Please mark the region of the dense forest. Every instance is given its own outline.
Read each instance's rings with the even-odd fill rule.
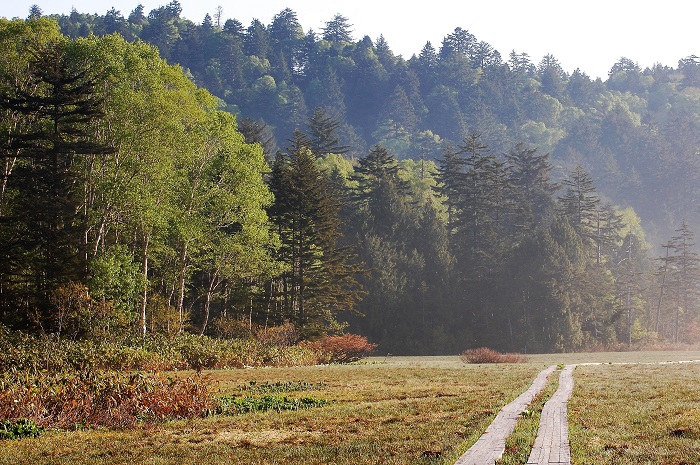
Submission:
[[[387,353],[445,354],[482,345],[510,351],[533,352],[700,342],[699,269],[693,232],[699,224],[700,58],[681,58],[677,69],[659,66],[643,70],[626,57],[613,64],[607,81],[593,80],[578,70],[568,75],[552,55],[535,64],[526,53],[511,52],[507,58],[460,27],[446,36],[438,48],[429,43],[408,60],[394,54],[384,37],[354,39],[350,21],[338,13],[321,32],[304,31],[291,8],[279,12],[268,26],[255,19],[248,27],[218,11],[198,24],[181,17],[177,0],[146,13],[140,5],[126,17],[113,8],[102,16],[78,12],[47,18],[34,6],[27,19],[0,22],[0,78],[3,175],[0,208],[0,317],[8,327],[83,337],[121,333],[189,332],[237,338],[254,326],[294,325],[301,340],[350,330],[368,337]]]

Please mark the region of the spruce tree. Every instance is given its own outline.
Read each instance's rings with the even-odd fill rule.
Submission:
[[[18,194],[11,225],[12,235],[2,235],[4,243],[0,248],[7,252],[5,273],[12,274],[28,293],[29,308],[39,311],[37,322],[43,324],[51,312],[50,295],[60,287],[71,282],[87,283],[87,261],[84,201],[83,159],[86,155],[111,153],[113,148],[94,141],[93,133],[96,121],[103,115],[104,101],[98,90],[105,77],[98,63],[88,65],[72,42],[58,40],[49,43],[37,51],[28,68],[28,86],[19,88],[9,88],[0,99],[1,108],[22,115],[32,123],[22,131],[11,136],[9,149],[23,155],[13,175],[13,188]]]
[[[532,231],[538,227],[546,227],[551,219],[553,207],[553,195],[559,187],[557,183],[551,181],[550,176],[553,166],[549,160],[549,154],[538,153],[537,148],[527,148],[524,143],[518,143],[511,151],[506,154],[508,174],[514,188],[514,200],[518,207],[517,228],[523,232]]]
[[[286,264],[286,270],[270,288],[277,290],[283,308],[277,319],[287,319],[293,322],[305,338],[313,338],[340,328],[336,318],[339,311],[352,310],[362,294],[355,276],[362,270],[354,261],[354,254],[346,247],[338,246],[341,230],[339,215],[340,205],[327,176],[321,172],[315,164],[316,158],[310,148],[311,143],[303,134],[297,131],[285,153],[279,153],[276,158],[270,179],[270,188],[275,196],[275,201],[269,212],[270,218],[275,225],[281,241],[280,260]]]
[[[340,144],[337,132],[341,124],[339,119],[329,114],[327,110],[323,107],[317,107],[309,118],[307,124],[311,145],[311,149],[317,156],[321,156],[329,154],[343,154],[348,151],[349,146]]]

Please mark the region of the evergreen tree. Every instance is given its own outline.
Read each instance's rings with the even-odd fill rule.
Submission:
[[[595,238],[598,230],[598,223],[599,215],[598,206],[600,202],[593,180],[587,172],[585,172],[581,166],[576,166],[575,170],[570,172],[568,177],[561,182],[566,189],[565,193],[558,199],[559,208],[560,212],[568,218],[570,223],[581,236],[584,240],[591,241]]]
[[[551,219],[553,207],[553,195],[560,186],[549,179],[553,167],[549,160],[549,154],[539,154],[536,148],[528,148],[522,143],[518,143],[506,156],[508,164],[508,173],[514,187],[515,201],[518,207],[520,217],[517,221],[517,228],[523,231],[531,231],[539,227],[546,227]]]
[[[318,156],[329,154],[345,154],[348,150],[350,146],[341,145],[338,138],[337,131],[341,124],[339,120],[328,114],[324,107],[317,107],[307,122],[307,126],[309,133],[312,152]]]
[[[270,39],[269,34],[264,24],[257,19],[253,19],[245,34],[244,43],[244,48],[247,56],[254,55],[260,59],[264,59],[268,57],[270,46]]]
[[[11,134],[9,150],[23,155],[13,175],[16,184],[11,187],[19,193],[12,217],[11,235],[0,235],[5,256],[3,262],[7,268],[0,273],[14,277],[28,293],[29,308],[39,310],[37,323],[52,325],[47,319],[51,316],[50,295],[62,286],[72,282],[85,284],[87,279],[86,220],[83,205],[83,157],[92,154],[106,154],[112,151],[111,147],[95,142],[92,136],[97,121],[104,113],[104,100],[98,90],[104,77],[103,71],[97,63],[90,65],[82,59],[79,48],[66,41],[61,40],[45,44],[28,63],[27,86],[22,88],[6,88],[0,103],[0,109],[14,112],[33,122],[23,132]]]
[[[482,278],[498,269],[503,263],[504,254],[508,247],[509,240],[505,227],[513,212],[512,187],[506,173],[504,164],[488,152],[488,148],[481,140],[478,134],[472,133],[460,148],[464,155],[465,170],[458,185],[459,201],[455,207],[453,224],[455,229],[453,235],[458,257],[461,261],[465,276]]]
[[[352,310],[359,297],[359,287],[355,276],[361,269],[352,263],[352,255],[350,251],[337,245],[340,236],[339,207],[337,196],[332,195],[329,179],[316,167],[315,157],[310,148],[310,141],[297,131],[285,153],[279,153],[273,165],[270,186],[276,200],[269,213],[281,239],[280,260],[286,264],[287,269],[276,282],[271,283],[271,289],[280,294],[282,309],[279,319],[288,319],[295,323],[305,337],[312,338],[340,328],[336,318],[339,311]]]
[[[351,178],[357,185],[354,195],[354,200],[357,206],[366,212],[367,229],[384,238],[391,238],[399,231],[395,229],[400,222],[404,213],[402,200],[408,193],[408,184],[400,178],[399,173],[400,168],[394,157],[383,147],[375,146],[367,156],[360,159]]]
[[[698,323],[699,313],[697,302],[700,295],[700,288],[698,284],[700,280],[700,258],[693,248],[695,244],[694,233],[684,220],[667,245],[668,249],[672,250],[673,254],[661,259],[663,266],[669,270],[668,283],[669,291],[674,302],[672,326],[673,330],[672,337],[676,343],[681,341],[683,328],[689,325]],[[683,341],[687,342],[697,342],[695,341]]]
[[[352,34],[352,26],[347,18],[340,14],[336,14],[331,20],[325,23],[325,27],[323,28],[322,39],[334,44],[349,43],[353,41]]]

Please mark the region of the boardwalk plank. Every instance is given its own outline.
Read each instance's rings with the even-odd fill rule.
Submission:
[[[502,409],[484,433],[470,449],[458,459],[455,465],[491,465],[501,458],[505,449],[505,439],[511,434],[520,415],[532,401],[536,395],[544,389],[548,375],[556,368],[552,366],[539,373],[528,390]]]
[[[555,464],[570,465],[570,447],[568,437],[567,404],[573,390],[573,371],[576,365],[568,365],[562,371],[560,375],[559,387],[555,393],[545,405],[543,409],[537,439],[526,464],[530,465],[544,465]]]

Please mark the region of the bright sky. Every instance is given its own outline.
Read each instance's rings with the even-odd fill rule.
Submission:
[[[356,39],[368,36],[374,40],[382,33],[393,51],[407,59],[418,53],[428,40],[438,50],[444,37],[458,27],[468,30],[479,40],[489,42],[507,61],[509,52],[528,53],[536,65],[546,53],[553,53],[567,73],[579,68],[590,76],[606,79],[609,69],[622,57],[630,58],[644,68],[652,66],[656,63],[676,67],[678,60],[694,54],[700,55],[700,36],[697,32],[697,6],[686,0],[667,0],[663,2],[650,2],[635,0],[528,0],[435,0],[414,2],[389,0],[353,0],[346,3],[320,0],[179,0],[183,8],[182,16],[200,24],[207,12],[213,17],[218,5],[223,6],[223,19],[236,18],[247,27],[254,17],[269,25],[275,14],[288,7],[295,11],[304,30],[313,29],[318,33],[337,12],[347,17],[352,25]],[[143,4],[146,14],[154,8],[167,4],[171,0],[3,0],[0,6],[0,16],[8,18],[26,18],[31,4],[38,4],[45,14],[69,13],[74,6],[79,12],[103,14],[113,6],[126,17],[139,3]]]

